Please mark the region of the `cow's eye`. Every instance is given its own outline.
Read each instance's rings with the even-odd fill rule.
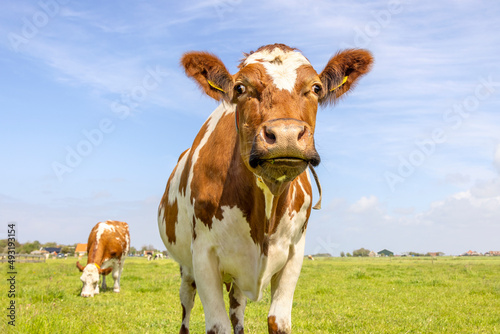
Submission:
[[[239,84],[235,85],[234,89],[237,94],[241,94],[240,95],[245,93],[246,89],[246,87],[242,84]]]
[[[315,94],[319,95],[321,93],[322,89],[322,88],[319,84],[315,84],[312,86],[312,90]]]

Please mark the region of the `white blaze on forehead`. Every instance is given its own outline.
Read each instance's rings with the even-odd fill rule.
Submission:
[[[244,63],[244,66],[255,63],[260,63],[265,67],[267,74],[271,76],[275,85],[279,89],[284,89],[292,92],[293,88],[294,88],[297,76],[297,69],[303,65],[310,65],[310,63],[301,53],[294,51],[285,51],[279,48],[276,48],[271,51],[264,50],[254,53],[247,57]]]

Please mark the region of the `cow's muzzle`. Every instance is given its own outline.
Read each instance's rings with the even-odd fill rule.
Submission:
[[[271,181],[278,181],[280,182],[291,181],[305,170],[309,164],[316,166],[320,163],[320,158],[315,148],[313,133],[310,126],[305,122],[293,119],[276,119],[271,121],[265,122],[260,127],[254,140],[249,159],[249,164],[252,168],[256,169],[256,173]]]

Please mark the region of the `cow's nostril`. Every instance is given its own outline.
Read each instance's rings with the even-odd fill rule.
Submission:
[[[298,135],[298,141],[300,141],[306,133],[306,127],[302,127],[302,129]]]
[[[276,141],[276,136],[274,132],[270,129],[268,128],[264,128],[263,131],[265,141],[269,144],[274,144]]]

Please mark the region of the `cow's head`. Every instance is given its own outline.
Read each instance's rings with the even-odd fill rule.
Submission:
[[[83,285],[81,293],[81,297],[92,297],[96,294],[99,294],[99,276],[102,270],[96,266],[98,265],[93,264],[89,264],[84,267],[77,261],[77,267],[82,273],[80,280],[82,281]]]
[[[316,166],[321,161],[314,144],[314,135],[317,107],[335,101],[351,89],[358,79],[369,71],[373,60],[369,51],[356,49],[341,51],[331,58],[323,71],[319,75],[306,58],[297,50],[281,44],[263,46],[256,51],[246,55],[239,66],[240,71],[233,75],[229,73],[220,59],[211,54],[203,52],[191,52],[184,55],[181,62],[188,76],[193,77],[208,95],[217,100],[223,100],[236,106],[236,126],[238,133],[241,156],[248,169],[263,179],[273,193],[279,192],[283,184],[292,180],[305,170],[309,164]]]

